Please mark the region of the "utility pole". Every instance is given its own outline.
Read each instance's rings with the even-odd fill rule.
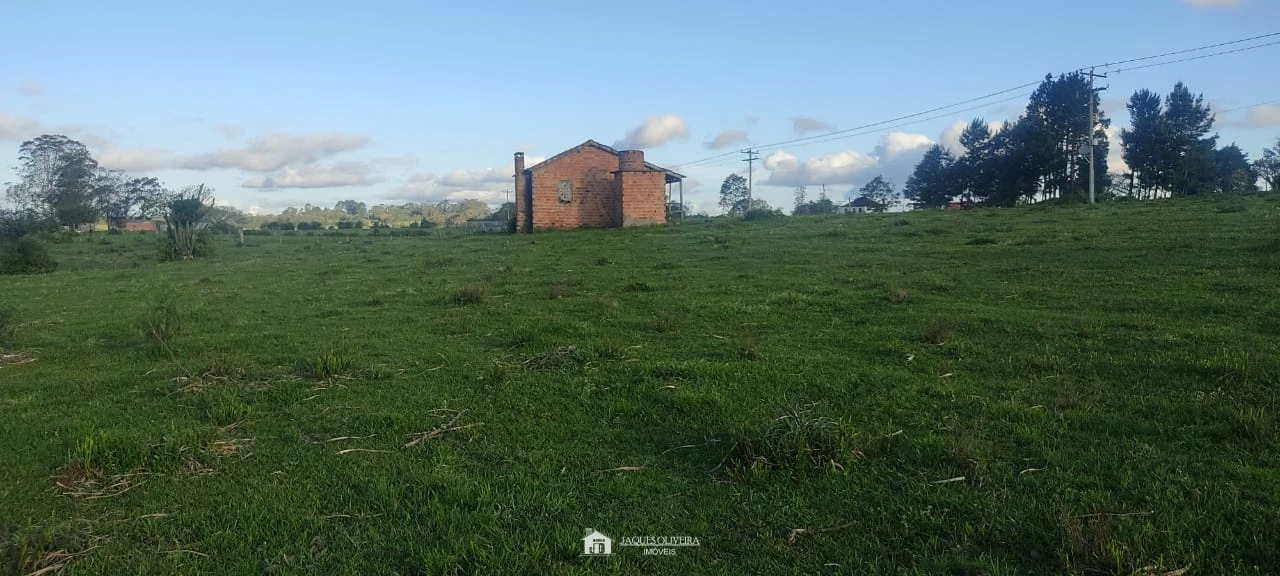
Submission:
[[[1094,139],[1096,124],[1095,95],[1097,92],[1094,87],[1094,78],[1106,78],[1106,74],[1096,74],[1092,67],[1087,74],[1089,77],[1089,125],[1087,138],[1089,171],[1089,204],[1095,204],[1095,187],[1096,183],[1095,170],[1095,153],[1096,143]]]
[[[758,155],[756,151],[750,148],[740,151],[740,152],[747,155],[747,158],[741,161],[748,162],[749,167],[748,174],[748,192],[747,203],[744,211],[744,215],[751,210],[753,194],[753,164],[756,159],[758,159]]]

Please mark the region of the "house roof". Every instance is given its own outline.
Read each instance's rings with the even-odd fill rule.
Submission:
[[[548,165],[554,161],[571,153],[587,147],[592,147],[606,152],[618,157],[618,150],[590,139],[583,143],[546,159],[539,163],[526,168],[526,172],[533,171]],[[651,170],[665,172],[666,183],[673,183],[683,180],[685,176],[676,172],[661,167],[646,161],[644,166]]]
[[[583,537],[582,540],[586,540],[590,538],[597,537],[601,537],[608,540],[612,540],[612,539],[599,532],[595,530],[588,530],[586,536]]]

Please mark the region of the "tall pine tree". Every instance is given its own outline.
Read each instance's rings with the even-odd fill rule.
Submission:
[[[915,208],[935,208],[944,206],[953,199],[959,191],[953,168],[955,161],[951,153],[945,148],[939,145],[933,145],[928,149],[903,188],[903,195]]]

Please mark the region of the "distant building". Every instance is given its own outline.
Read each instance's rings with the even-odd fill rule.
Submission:
[[[598,227],[623,227],[662,224],[666,222],[666,207],[671,186],[678,186],[681,197],[683,175],[646,162],[642,150],[619,151],[589,139],[581,144],[526,169],[524,154],[519,152],[514,154],[516,210],[516,228],[519,233],[543,229]]]
[[[151,221],[127,221],[123,230],[133,232],[157,232],[157,227],[155,223]]]
[[[866,197],[860,197],[852,201],[838,207],[839,212],[845,214],[862,214],[882,211],[883,206],[878,203],[873,201]]]

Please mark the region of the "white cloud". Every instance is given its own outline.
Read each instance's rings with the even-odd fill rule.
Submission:
[[[801,162],[796,156],[779,149],[765,158],[764,165],[771,173],[765,184],[780,186],[818,185],[825,184],[847,184],[854,181],[858,173],[876,166],[879,161],[876,157],[853,151],[845,151],[830,155],[811,158]]]
[[[46,92],[46,86],[40,83],[31,81],[24,81],[19,86],[18,91],[19,95],[27,97],[38,97],[43,96]]]
[[[1247,121],[1248,125],[1256,127],[1264,127],[1280,125],[1280,106],[1276,105],[1259,105],[1250,109],[1247,114]]]
[[[368,144],[369,138],[363,135],[338,133],[317,133],[301,135],[276,134],[254,139],[243,147],[187,157],[181,160],[177,167],[196,170],[204,170],[222,168],[235,168],[252,172],[272,172],[292,166],[312,164],[321,158],[348,151],[357,150]]]
[[[147,172],[164,169],[173,166],[176,160],[172,154],[159,150],[138,148],[134,149],[117,149],[105,144],[94,154],[101,166],[110,169],[131,172]]]
[[[904,153],[932,145],[933,141],[925,135],[899,132],[894,132],[882,136],[880,145],[876,147],[875,155],[883,159],[889,159]]]
[[[470,170],[457,170],[441,176],[428,173],[416,173],[409,176],[403,183],[384,195],[383,199],[396,201],[435,202],[442,200],[455,200],[476,199],[491,204],[499,204],[508,199],[508,193],[514,194],[514,166],[503,168],[490,168]],[[532,166],[542,162],[546,158],[537,156],[526,156],[526,166]]]
[[[717,135],[710,141],[705,144],[705,147],[711,149],[721,149],[739,143],[745,143],[749,141],[747,132],[740,130],[727,130]]]
[[[620,149],[645,149],[660,146],[676,138],[687,138],[689,133],[685,121],[679,116],[671,114],[656,116],[648,116],[641,125],[627,132],[624,138],[614,143],[613,147]]]
[[[1232,8],[1237,7],[1241,4],[1240,0],[1182,0],[1187,4],[1201,8]]]
[[[830,132],[835,130],[835,126],[829,124],[820,120],[803,116],[797,116],[792,119],[793,123],[793,131],[798,135],[803,135],[812,132]]]
[[[311,165],[287,166],[275,173],[268,175],[251,178],[241,185],[246,188],[273,189],[292,188],[319,188],[365,186],[379,183],[382,179],[372,174],[370,168],[365,162],[340,162],[330,165]]]
[[[452,190],[477,189],[486,189],[493,186],[500,185],[514,186],[513,174],[514,168],[503,169],[489,168],[490,169],[472,170],[468,171],[462,170],[452,172],[436,180],[436,184],[440,188]]]
[[[1108,153],[1106,161],[1109,172],[1118,173],[1126,173],[1131,170],[1123,158],[1123,148],[1121,138],[1121,127],[1113,124],[1105,130],[1108,142]]]
[[[5,114],[0,113],[0,141],[22,141],[37,135],[39,128],[39,123],[35,121]]]
[[[879,174],[899,184],[903,182],[933,140],[922,134],[892,132],[881,136],[880,140],[872,152],[843,151],[830,155],[801,160],[792,154],[781,150],[775,151],[764,159],[763,165],[771,173],[764,183],[768,185],[783,186],[853,185],[854,189]]]

